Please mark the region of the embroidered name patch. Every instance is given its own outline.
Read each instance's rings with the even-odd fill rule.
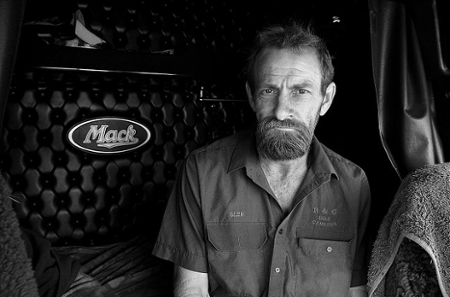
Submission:
[[[324,227],[328,228],[337,226],[337,222],[335,220],[336,216],[338,212],[337,209],[333,209],[323,208],[319,209],[318,207],[313,207],[313,211],[312,211],[315,216],[315,220],[312,220],[312,224],[315,226]]]
[[[242,217],[244,216],[244,212],[240,211],[236,211],[234,212],[230,212],[230,217]]]

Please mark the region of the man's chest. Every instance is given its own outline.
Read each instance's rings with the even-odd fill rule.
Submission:
[[[297,169],[290,174],[282,174],[278,171],[273,172],[268,169],[264,169],[263,165],[263,171],[271,190],[273,194],[273,198],[276,200],[283,211],[286,215],[292,208],[293,204],[296,199],[297,192],[302,184],[306,174],[306,168]]]
[[[225,291],[240,294],[244,292],[249,296],[261,296],[263,291],[270,290],[269,296],[283,296],[285,292],[298,292],[300,287],[304,290],[317,283],[348,288],[351,271],[351,265],[354,254],[356,229],[354,209],[343,191],[335,191],[326,183],[318,187],[302,192],[300,198],[286,217],[275,200],[266,192],[256,194],[244,188],[234,197],[224,197],[210,204],[205,213],[205,233],[207,238],[208,260],[214,272],[210,279],[213,284],[219,278]],[[252,284],[255,288],[249,289],[247,284]]]
[[[305,233],[309,236],[314,234],[340,232],[352,232],[358,217],[357,207],[348,193],[340,190],[338,186],[326,182],[319,185],[314,183],[312,187],[306,187],[294,198],[291,209],[287,213],[280,208],[278,202],[265,190],[254,185],[241,185],[238,191],[218,191],[216,197],[209,197],[203,200],[202,210],[206,222],[249,223],[266,223],[268,229],[275,229],[285,222],[290,228],[298,228],[302,230],[290,230],[294,233]]]

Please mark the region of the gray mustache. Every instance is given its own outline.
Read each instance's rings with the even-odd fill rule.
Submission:
[[[265,122],[264,125],[267,129],[274,128],[290,128],[301,129],[302,125],[296,121],[290,119],[281,121],[274,119],[272,119]]]

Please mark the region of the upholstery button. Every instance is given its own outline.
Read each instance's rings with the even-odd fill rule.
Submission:
[[[326,250],[327,250],[328,253],[331,253],[333,249],[332,248],[331,246],[328,246]]]
[[[275,271],[276,273],[280,273],[281,269],[277,267],[276,269],[275,267]]]

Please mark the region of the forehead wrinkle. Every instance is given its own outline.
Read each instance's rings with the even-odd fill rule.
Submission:
[[[274,76],[287,76],[285,77],[293,76],[295,77],[304,75],[305,73],[306,72],[296,68],[276,68],[272,67],[267,69],[266,70],[266,74]]]
[[[262,53],[258,58],[259,62],[255,68],[255,83],[262,85],[273,84],[277,85],[283,82],[290,84],[308,83],[314,85],[321,82],[321,75],[320,68],[316,60],[311,59],[306,55],[292,55],[286,51],[270,50]],[[281,57],[277,54],[282,53]]]
[[[312,83],[315,78],[319,78],[321,77],[319,72],[314,70],[313,69],[314,74],[312,78],[311,76],[311,72],[302,70],[303,69],[291,68],[275,68],[271,67],[273,68],[264,69],[267,71],[264,71],[264,76],[268,77],[281,78],[287,78],[285,79],[294,78],[304,78],[306,82],[307,81],[311,83]]]
[[[301,87],[308,86],[310,87],[314,85],[314,80],[304,76],[305,75],[297,74],[282,74],[270,73],[266,73],[265,75],[268,79],[267,83],[271,84],[274,83],[280,79],[293,87]],[[301,78],[305,78],[301,80],[295,80],[296,78]],[[294,79],[294,80],[293,82],[292,79]]]

